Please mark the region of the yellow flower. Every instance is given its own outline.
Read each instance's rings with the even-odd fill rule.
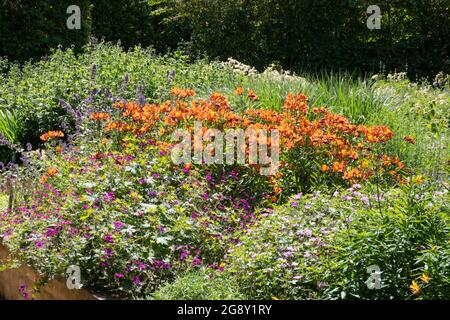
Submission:
[[[272,296],[272,300],[278,300],[280,299],[274,296]]]
[[[423,273],[421,277],[422,282],[426,284],[430,283],[429,282],[429,278],[430,279],[428,275],[425,273]]]
[[[409,288],[410,288],[410,289],[414,296],[415,295],[419,295],[421,291],[421,288],[420,287],[414,279],[412,282],[412,283]]]
[[[419,185],[423,183],[424,179],[425,178],[421,175],[420,175],[413,177],[412,183],[413,182],[415,184]]]

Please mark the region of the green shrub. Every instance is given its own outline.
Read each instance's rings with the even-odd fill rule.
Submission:
[[[303,299],[307,298],[334,299],[344,298],[351,299],[449,299],[450,218],[447,200],[448,190],[435,189],[428,185],[415,185],[391,190],[381,196],[381,201],[377,202],[376,190],[359,190],[355,187],[337,192],[332,196],[319,194],[303,197],[299,200],[292,199],[289,204],[279,207],[253,228],[235,247],[229,257],[232,272],[236,275],[243,292],[251,298],[268,299],[272,296],[287,299]],[[374,265],[379,266],[382,288],[375,290],[369,289],[366,282],[369,277],[368,268]],[[414,295],[410,288],[414,280],[418,284],[421,292]]]
[[[172,282],[164,285],[157,291],[153,294],[153,298],[157,300],[242,300],[246,298],[239,291],[239,287],[236,281],[229,274],[218,272],[219,271],[213,272],[205,270],[201,270],[197,271],[192,271],[182,275],[177,278]]]

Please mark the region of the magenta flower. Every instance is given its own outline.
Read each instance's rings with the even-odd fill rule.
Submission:
[[[124,274],[118,273],[117,272],[114,276],[117,278],[124,278]]]
[[[114,240],[111,234],[108,234],[104,236],[103,239],[105,242],[110,243],[114,243]]]
[[[302,195],[302,193],[300,193],[296,194],[293,198],[294,200],[298,200],[301,199]]]
[[[133,284],[137,285],[137,286],[141,285],[141,280],[139,276],[137,276],[133,277],[133,281],[132,279]]]
[[[192,264],[195,266],[197,266],[202,264],[202,259],[197,256],[193,259]]]
[[[28,300],[29,298],[29,294],[27,290],[27,285],[25,284],[23,284],[19,286],[19,291],[22,295],[25,300]]]
[[[113,222],[114,227],[117,229],[119,229],[123,227],[124,225],[125,224],[119,221],[114,221],[116,222]]]
[[[35,241],[35,244],[36,248],[40,249],[43,248],[44,245],[43,244],[41,241]]]
[[[186,259],[190,254],[190,252],[186,250],[181,250],[180,253],[180,261],[182,261],[186,260]]]

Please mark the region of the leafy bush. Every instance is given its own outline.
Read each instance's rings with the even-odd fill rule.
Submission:
[[[268,299],[273,296],[285,299],[338,299],[342,298],[353,299],[448,299],[450,251],[449,242],[450,217],[448,205],[445,201],[448,193],[447,187],[442,191],[421,183],[421,177],[416,177],[411,184],[381,195],[378,203],[376,189],[360,190],[358,184],[347,190],[340,190],[332,196],[317,192],[313,195],[303,196],[299,195],[292,198],[288,204],[277,208],[258,223],[233,247],[227,261],[238,280],[243,292],[251,298]],[[367,282],[369,278],[368,268],[375,265],[380,269],[381,288],[369,289]]]
[[[217,272],[211,273],[204,270],[189,272],[178,277],[174,282],[163,285],[158,291],[153,294],[153,298],[157,300],[242,300],[246,298],[239,292],[239,287],[234,279],[223,273]]]
[[[217,64],[208,64],[204,61],[200,60],[192,64],[188,63],[187,57],[178,53],[168,56],[157,56],[152,49],[135,48],[129,52],[125,52],[121,47],[103,43],[96,45],[88,46],[83,54],[78,56],[70,49],[64,51],[60,49],[54,50],[47,60],[43,60],[37,63],[29,63],[21,68],[17,65],[11,65],[8,71],[4,76],[5,80],[0,84],[0,109],[14,110],[16,118],[21,130],[16,139],[23,145],[28,142],[38,146],[40,134],[50,130],[59,129],[68,130],[72,123],[59,101],[63,100],[75,106],[85,103],[84,99],[94,97],[100,92],[106,95],[119,96],[128,99],[136,97],[136,88],[141,85],[143,94],[151,101],[159,101],[168,97],[168,88],[174,85],[187,86],[203,91],[212,90],[209,88],[220,87],[228,79],[235,76]],[[172,76],[168,77],[172,71]]]

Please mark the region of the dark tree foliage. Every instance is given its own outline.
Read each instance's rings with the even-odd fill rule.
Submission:
[[[90,19],[90,1],[86,0],[60,0],[56,1],[52,0],[2,0],[0,3],[0,56],[7,56],[12,60],[24,61],[30,58],[34,58],[38,59],[47,54],[50,48],[60,45],[66,47],[74,46],[76,48],[82,47],[86,42],[89,36],[91,24]],[[79,5],[81,12],[81,29],[68,30],[66,23],[67,19],[70,15],[66,13],[67,8],[73,4]]]
[[[120,40],[123,46],[128,48],[138,44],[145,46],[153,45],[160,53],[180,46],[194,56],[205,54],[212,58],[226,59],[231,56],[260,68],[272,63],[278,64],[286,69],[297,70],[347,69],[363,72],[379,71],[380,62],[389,70],[404,70],[407,64],[410,76],[433,76],[441,70],[449,73],[450,5],[449,0],[377,0],[382,12],[382,24],[380,30],[369,30],[366,26],[368,15],[365,10],[374,1],[362,0],[136,0],[96,0],[72,1],[2,0],[0,4],[0,54],[21,61],[34,57],[38,58],[56,45],[81,47],[87,42],[90,35],[114,42]],[[66,9],[69,4],[77,4],[83,9],[82,30],[68,31],[65,25],[67,17]]]

